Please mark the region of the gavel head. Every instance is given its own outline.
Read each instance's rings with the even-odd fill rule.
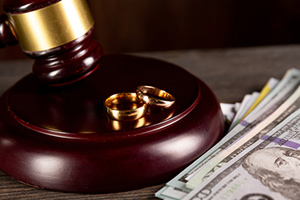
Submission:
[[[53,86],[57,86],[69,84],[77,81],[89,75],[98,68],[103,51],[101,46],[91,38],[94,26],[94,22],[87,4],[85,0],[5,0],[4,5],[5,15],[1,17],[0,32],[0,47],[13,44],[18,41],[24,53],[35,60],[33,67],[33,74],[44,83]]]

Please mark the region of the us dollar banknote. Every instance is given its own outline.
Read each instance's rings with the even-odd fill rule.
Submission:
[[[218,170],[232,159],[239,154],[249,146],[261,138],[280,123],[292,113],[296,110],[300,108],[300,86],[275,112],[270,115],[264,120],[255,127],[249,131],[239,140],[234,143],[234,144],[218,155],[209,163],[199,170],[197,174],[193,178],[187,185],[192,183],[195,187],[201,183],[210,176]]]
[[[166,184],[173,187],[182,188],[186,188],[186,183],[192,179],[196,175],[199,170],[225,149],[226,149],[251,129],[255,126],[262,120],[275,110],[280,104],[286,100],[289,96],[298,86],[300,82],[300,71],[296,69],[292,69],[287,72],[283,78],[277,85],[258,105],[250,114],[246,117],[241,125],[239,124],[231,131],[219,142],[213,147],[200,157],[193,163],[183,171]],[[198,185],[196,184],[192,188],[196,187]]]
[[[191,199],[194,200],[212,200],[210,199],[235,200],[263,199],[272,200],[283,199],[300,200],[300,113],[300,109],[298,109],[257,141],[247,147],[243,146],[238,147],[244,149],[221,168],[183,198],[185,200]]]

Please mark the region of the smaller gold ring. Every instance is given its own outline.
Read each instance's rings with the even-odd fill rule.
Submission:
[[[125,93],[119,93],[112,95],[108,98],[105,100],[104,104],[106,108],[106,111],[110,118],[120,121],[131,121],[136,120],[144,116],[147,110],[147,104],[145,104],[142,100],[138,98],[137,94],[135,93],[123,92]]]
[[[136,92],[138,96],[138,97],[148,104],[154,106],[156,106],[164,108],[170,108],[175,102],[175,97],[174,97],[169,93],[165,91],[153,86],[141,85],[142,86],[138,86]]]

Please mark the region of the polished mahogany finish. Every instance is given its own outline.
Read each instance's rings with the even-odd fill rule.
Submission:
[[[6,15],[1,15],[0,18],[0,48],[4,48],[6,46],[14,45],[18,43],[18,42],[9,25],[8,20]]]
[[[75,40],[59,47],[51,49],[46,51],[34,52],[25,52],[26,55],[30,57],[35,59],[33,67],[33,73],[39,80],[48,85],[55,86],[59,86],[69,84],[75,82],[84,78],[96,70],[100,63],[100,60],[103,54],[103,50],[100,44],[93,40],[91,36],[92,36],[93,28],[86,33],[86,34]]]
[[[49,87],[43,84],[32,75],[26,76],[4,94],[0,100],[0,170],[20,181],[37,187],[70,192],[92,193],[99,192],[114,192],[135,189],[153,185],[167,181],[198,157],[219,140],[223,133],[224,127],[223,116],[216,98],[210,89],[201,81],[183,69],[172,64],[157,60],[124,55],[111,55],[102,57],[101,67],[88,77],[76,83],[60,87]],[[119,123],[111,120],[106,116],[103,104],[106,98],[115,93],[122,92],[134,92],[138,85],[151,85],[166,90],[177,99],[174,107],[167,109],[150,109],[149,114],[140,120]],[[138,122],[143,124],[136,126]]]

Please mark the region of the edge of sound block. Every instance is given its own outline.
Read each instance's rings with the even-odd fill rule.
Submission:
[[[122,55],[104,56],[97,72],[77,84],[59,89],[49,89],[45,95],[45,90],[32,75],[25,77],[2,96],[0,100],[0,168],[3,172],[24,183],[41,188],[67,192],[90,193],[101,193],[116,192],[137,189],[158,184],[169,180],[207,150],[223,136],[224,126],[224,119],[218,101],[212,91],[200,80],[179,67],[159,60]],[[98,115],[92,112],[87,115],[93,115],[90,125],[86,122],[79,126],[74,131],[72,125],[64,126],[69,123],[64,119],[75,113],[61,114],[68,111],[68,106],[77,93],[88,97],[79,99],[79,104],[85,105],[86,98],[97,100],[97,104],[103,102],[105,96],[119,90],[130,89],[137,84],[145,84],[139,78],[120,87],[120,83],[124,82],[124,65],[133,67],[137,73],[128,73],[134,77],[142,73],[152,76],[158,72],[162,73],[162,77],[172,69],[171,78],[184,77],[183,83],[173,80],[174,84],[192,83],[185,86],[193,88],[187,104],[181,101],[181,92],[172,89],[165,80],[152,80],[150,76],[146,84],[154,84],[159,87],[166,88],[179,97],[175,109],[175,113],[171,118],[142,127],[119,131],[109,130],[105,124],[103,110]],[[53,122],[53,119],[39,114],[39,104],[49,104],[42,100],[50,94],[55,94],[55,99],[59,102],[66,100],[66,105],[58,105],[60,111],[53,118],[65,118]],[[46,118],[64,131],[51,130],[43,132],[49,124],[43,127],[43,122]],[[85,126],[90,126],[101,133],[83,134],[75,131]],[[102,94],[89,95],[91,85]],[[73,109],[87,111],[86,106],[75,108],[78,102],[74,101]],[[104,78],[103,73],[109,74],[117,69],[118,71],[111,77]],[[111,83],[107,92],[103,91],[103,83]],[[113,85],[114,76],[118,76],[121,82]],[[33,124],[41,129],[30,128],[27,124]],[[139,69],[142,64],[145,68],[146,73]],[[76,112],[74,118],[69,120],[76,122]],[[32,99],[38,99],[35,104]],[[180,102],[186,105],[181,107]],[[62,120],[63,126],[58,122]],[[99,120],[99,128],[97,124],[97,120]],[[21,119],[25,124],[20,123]],[[154,67],[158,65],[158,70]],[[102,83],[97,85],[97,81]]]

